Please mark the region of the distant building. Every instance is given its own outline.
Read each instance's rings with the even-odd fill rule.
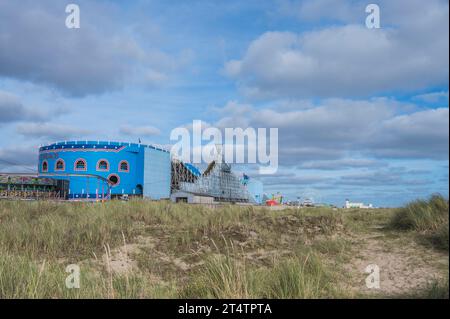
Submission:
[[[359,202],[351,202],[347,199],[346,198],[345,204],[345,208],[349,209],[352,208],[357,208],[366,209],[373,208],[373,206],[372,204],[366,205],[363,203]]]
[[[314,207],[315,205],[312,199],[308,198],[307,198],[303,200],[302,205],[302,206],[307,207]]]
[[[207,168],[202,172],[192,164],[186,163],[176,158],[172,159],[171,191],[173,196],[171,196],[172,201],[179,202],[198,203],[199,201],[208,202],[212,199],[215,202],[243,203],[254,204],[261,204],[263,195],[263,183],[244,174],[241,179],[231,170],[231,164],[226,163],[219,150],[214,160],[209,163]]]
[[[65,141],[44,146],[39,149],[39,176],[69,181],[68,199],[101,199],[124,195],[141,196],[152,199],[170,198],[171,168],[170,152],[150,145],[107,141]]]
[[[0,199],[4,198],[11,199],[66,199],[68,195],[69,182],[65,180],[61,180],[50,178],[42,178],[37,176],[36,174],[21,173],[0,173]]]
[[[196,194],[188,192],[181,191],[177,191],[173,193],[172,193],[170,199],[174,202],[179,203],[200,204],[213,204],[214,202],[214,197],[203,194]]]
[[[63,141],[40,147],[39,151],[38,176],[45,179],[65,181],[64,198],[79,200],[83,199],[96,200],[115,198],[127,199],[134,196],[147,198],[155,200],[170,199],[175,202],[199,203],[208,204],[215,202],[221,202],[259,204],[263,204],[263,185],[261,181],[251,178],[244,173],[242,180],[232,172],[230,164],[225,163],[223,156],[219,154],[208,166],[206,170],[202,172],[193,165],[171,157],[170,152],[159,147],[141,144],[106,141]],[[9,191],[14,186],[1,183],[2,190]]]

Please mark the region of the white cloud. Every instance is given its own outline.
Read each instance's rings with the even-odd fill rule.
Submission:
[[[326,166],[331,164],[343,167],[351,167],[367,165],[374,166],[371,161],[363,162],[344,162],[345,158],[356,158],[369,159],[374,157],[448,159],[448,132],[449,128],[448,113],[448,108],[421,110],[411,105],[383,98],[368,100],[327,99],[321,102],[315,107],[295,111],[278,109],[277,104],[273,104],[271,108],[254,108],[244,103],[245,115],[240,111],[237,102],[233,102],[233,109],[228,104],[224,109],[228,110],[226,116],[218,119],[215,125],[221,128],[228,127],[279,128],[279,165],[313,168],[315,165]],[[313,166],[309,161],[317,162]]]
[[[448,105],[449,101],[449,92],[447,91],[442,91],[438,92],[434,92],[423,94],[418,95],[414,97],[414,99],[423,101],[427,103],[441,103],[444,105]]]
[[[277,97],[322,97],[365,96],[387,92],[403,91],[407,92],[448,83],[448,57],[449,53],[448,30],[448,3],[439,2],[428,5],[422,2],[422,6],[416,5],[412,11],[409,7],[399,19],[396,26],[377,29],[367,29],[363,23],[340,26],[332,26],[322,29],[304,32],[299,34],[291,32],[266,32],[250,43],[242,59],[229,61],[225,66],[225,73],[237,81],[243,93],[249,96],[258,98]]]
[[[151,126],[136,126],[124,125],[120,127],[119,132],[126,135],[133,136],[139,136],[143,137],[148,136],[153,136],[158,135],[161,133],[159,129],[155,127]]]
[[[87,135],[91,133],[91,131],[84,129],[68,125],[63,124],[43,123],[22,123],[17,126],[16,131],[20,134],[24,136],[36,138],[45,138],[57,140],[66,140],[75,137],[79,138]]]
[[[374,168],[378,167],[387,166],[387,162],[382,162],[377,160],[360,158],[362,159],[348,158],[345,158],[337,160],[327,160],[311,161],[302,163],[299,167],[301,169],[327,170],[339,170],[353,168]]]
[[[0,148],[0,171],[17,172],[24,172],[24,170],[27,172],[34,168],[37,164],[38,158],[38,147],[30,145],[23,145],[19,146],[15,146],[7,147]]]
[[[15,95],[4,91],[0,91],[0,123],[9,123],[19,121],[41,121],[45,119],[48,115],[41,111],[37,111],[29,107],[25,107],[19,98]]]
[[[40,1],[38,5],[35,1],[26,0],[19,2],[0,0],[0,77],[11,78],[50,86],[70,96],[82,96],[107,92],[124,88],[127,83],[143,83],[147,86],[153,87],[160,86],[169,80],[179,68],[187,64],[191,55],[184,51],[179,55],[171,55],[158,48],[137,42],[137,38],[126,25],[119,28],[117,22],[120,13],[115,5],[104,3],[93,3],[89,1],[80,1],[81,27],[78,29],[67,29],[64,24],[65,18],[64,5],[53,1]]]
[[[373,137],[373,139],[368,141],[368,145],[373,147],[373,153],[381,157],[406,157],[441,158],[448,159],[449,145],[449,108],[440,108],[416,112],[411,114],[397,116],[382,122]]]

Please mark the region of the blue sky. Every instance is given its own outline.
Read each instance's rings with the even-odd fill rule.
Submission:
[[[263,180],[267,193],[280,192],[293,199],[300,196],[341,205],[346,198],[373,203],[378,206],[397,206],[415,198],[438,192],[448,196],[448,96],[449,14],[448,1],[380,1],[381,29],[367,29],[365,7],[370,2],[328,0],[306,1],[287,0],[264,1],[25,1],[0,0],[0,171],[21,171],[35,167],[38,145],[68,139],[104,139],[169,144],[170,130],[200,120],[217,127],[277,127],[279,131],[279,170],[274,176],[260,176],[254,167],[237,166],[236,170],[246,172]],[[79,4],[81,12],[81,29],[65,28],[65,6],[69,3]]]

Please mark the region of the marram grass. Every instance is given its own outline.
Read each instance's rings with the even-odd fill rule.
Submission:
[[[448,245],[448,202],[437,196],[429,201],[412,203],[392,217],[393,210],[334,210],[327,208],[272,210],[262,207],[254,207],[227,205],[214,208],[161,201],[132,200],[128,202],[114,201],[103,203],[75,203],[8,201],[0,201],[0,298],[260,298],[338,298],[351,296],[339,287],[338,270],[330,267],[343,262],[352,247],[341,235],[350,232],[369,231],[373,224],[389,224],[396,229],[407,229],[428,235],[436,246]],[[131,272],[122,274],[110,272],[102,259],[106,247],[116,249],[127,243],[132,245],[143,239],[147,246],[132,255],[137,265]],[[67,289],[65,285],[65,267],[73,263],[81,265],[81,289]],[[181,271],[169,261],[175,258],[183,259],[197,266]],[[442,289],[438,286],[430,288],[430,294],[438,295]],[[260,253],[265,259],[255,259],[255,252]]]

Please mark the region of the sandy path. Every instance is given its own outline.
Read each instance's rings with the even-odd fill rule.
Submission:
[[[439,278],[444,278],[449,266],[448,254],[420,245],[411,239],[403,238],[388,238],[380,231],[374,231],[373,233],[357,237],[353,240],[356,245],[354,250],[355,254],[351,259],[351,262],[343,267],[350,273],[350,289],[356,293],[360,293],[368,295],[388,297],[399,297],[408,295],[421,288],[423,288],[434,279]],[[366,284],[366,278],[370,275],[365,271],[367,266],[373,264],[379,266],[380,288],[368,288]]]

